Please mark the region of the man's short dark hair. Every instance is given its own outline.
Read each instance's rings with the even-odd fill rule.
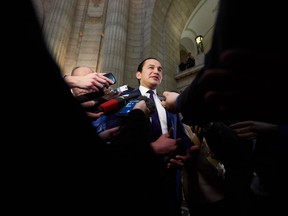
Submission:
[[[151,57],[147,57],[149,58],[146,58],[138,65],[137,72],[140,71],[138,72],[142,72],[143,66],[146,60],[153,59],[159,61],[157,58]]]

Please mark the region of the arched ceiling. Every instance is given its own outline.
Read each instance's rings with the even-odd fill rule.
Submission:
[[[209,50],[211,45],[211,40],[214,27],[215,19],[217,14],[218,8],[218,4],[219,0],[203,0],[199,2],[199,3],[193,11],[188,20],[182,33],[181,38],[181,48],[185,49],[185,51],[194,53],[195,54],[196,47],[195,46],[195,42],[194,40],[197,35],[201,35],[204,37],[203,42],[205,51]]]

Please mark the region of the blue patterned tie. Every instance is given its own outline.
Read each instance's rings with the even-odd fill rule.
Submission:
[[[152,121],[152,128],[153,136],[154,140],[158,139],[159,137],[162,133],[162,131],[159,117],[158,113],[157,108],[156,108],[154,113],[151,115]],[[155,93],[151,90],[148,90],[150,91],[146,91],[150,94],[150,98],[155,104],[155,108],[156,106],[156,104],[154,100],[153,94]]]

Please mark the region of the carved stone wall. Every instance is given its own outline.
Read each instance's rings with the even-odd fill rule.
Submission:
[[[180,61],[180,40],[181,34],[189,17],[199,2],[200,0],[111,0],[41,0],[43,1],[33,0],[38,2],[39,18],[43,24],[43,29],[45,33],[47,41],[55,58],[61,67],[64,73],[69,74],[74,67],[82,65],[88,66],[98,72],[113,72],[118,82],[116,87],[125,84],[135,88],[138,84],[135,75],[138,64],[145,58],[150,56],[158,58],[161,61],[164,71],[163,81],[158,90],[160,94],[163,90],[179,90],[183,88],[182,78],[176,78],[178,65]],[[178,86],[181,81],[182,84]]]

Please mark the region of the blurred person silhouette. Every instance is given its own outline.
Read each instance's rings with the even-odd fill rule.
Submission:
[[[285,191],[286,186],[281,183],[282,179],[277,178],[282,176],[283,168],[283,158],[279,158],[279,154],[284,148],[280,146],[283,139],[283,134],[280,130],[279,125],[271,123],[247,120],[231,124],[230,127],[241,140],[251,140],[253,143],[253,159],[252,163],[253,169],[253,177],[250,186],[251,191],[250,206],[251,214],[265,214],[263,213],[278,211],[274,208],[281,204],[278,196]],[[287,132],[286,137],[287,139]]]
[[[182,62],[178,65],[180,71],[182,71],[186,70],[186,63]]]
[[[195,66],[195,58],[192,56],[191,52],[188,52],[187,56],[186,65],[186,69],[190,68]]]
[[[219,161],[214,158],[213,153],[209,147],[205,137],[203,137],[202,128],[197,126],[189,127],[187,125],[187,130],[190,131],[190,137],[194,145],[190,150],[191,157],[188,159],[183,167],[183,191],[185,199],[186,204],[189,211],[190,215],[205,215],[218,214],[225,215],[225,212],[228,211],[224,198],[224,188],[223,186],[224,182],[225,170],[223,166]]]
[[[93,170],[101,171],[101,166],[97,165],[105,151],[104,144],[97,136],[91,126],[90,121],[80,105],[74,98],[69,87],[64,80],[59,67],[51,55],[43,38],[42,31],[39,25],[32,1],[19,2],[16,8],[12,3],[10,8],[15,8],[15,22],[11,20],[7,22],[10,30],[10,36],[5,41],[11,44],[10,48],[19,48],[17,63],[26,68],[28,72],[20,74],[16,80],[18,88],[27,93],[20,97],[25,100],[25,105],[21,109],[21,115],[15,118],[10,118],[10,126],[8,130],[14,135],[9,138],[9,142],[14,143],[21,136],[21,145],[14,146],[10,156],[10,171],[10,175],[6,174],[10,190],[7,195],[10,202],[19,208],[9,208],[11,212],[18,211],[31,214],[42,212],[49,214],[57,212],[63,214],[98,211],[95,207],[95,200],[90,197],[95,195],[98,188],[97,184],[102,184],[102,180],[95,177]],[[20,24],[25,29],[25,33],[15,39],[11,35],[18,35],[15,26]],[[8,63],[11,56],[5,55]],[[21,127],[15,125],[21,122]],[[11,111],[17,111],[12,107]]]
[[[4,40],[10,43],[8,54],[11,48],[18,48],[18,63],[25,68],[29,69],[27,73],[23,73],[15,80],[18,88],[25,91],[25,106],[21,106],[21,114],[17,116],[12,115],[5,127],[9,136],[7,168],[4,168],[5,177],[3,179],[8,189],[3,191],[6,198],[5,203],[11,213],[35,213],[44,212],[49,214],[57,212],[61,214],[98,214],[113,215],[117,212],[129,215],[130,205],[145,209],[149,213],[150,206],[145,191],[146,187],[142,187],[135,193],[135,184],[140,185],[147,179],[146,167],[149,162],[149,155],[153,155],[146,140],[149,123],[147,116],[149,112],[144,101],[140,101],[130,113],[124,126],[123,131],[117,138],[115,146],[119,145],[126,155],[118,154],[120,150],[107,149],[107,145],[97,136],[89,118],[81,106],[75,99],[71,92],[70,88],[64,80],[59,67],[51,55],[44,40],[33,5],[32,1],[20,1],[16,8],[13,3],[7,2],[9,8],[14,8],[16,19],[5,22],[11,30],[9,36]],[[17,113],[19,109],[19,100],[11,100],[9,112]],[[19,37],[18,31],[15,27],[20,21],[26,32]],[[134,173],[130,174],[131,169],[125,169],[124,164],[129,164],[128,168],[138,166]],[[11,56],[5,55],[4,60],[11,61]],[[134,201],[141,198],[145,198],[142,202]],[[129,199],[124,199],[123,194],[128,195]],[[129,175],[135,178],[126,178],[125,174]],[[10,35],[17,35],[17,40]],[[13,208],[16,204],[18,208]]]
[[[188,121],[201,122],[208,122],[216,120],[231,119],[251,119],[275,122],[287,122],[288,115],[286,111],[288,105],[280,98],[284,98],[287,91],[286,79],[283,75],[286,68],[284,63],[288,53],[282,51],[286,41],[281,40],[282,45],[280,46],[272,42],[270,36],[266,34],[266,27],[261,23],[268,23],[274,26],[272,23],[277,23],[285,25],[282,14],[285,14],[284,8],[279,5],[272,5],[267,2],[260,5],[265,9],[255,16],[255,12],[259,7],[258,2],[251,3],[248,8],[239,0],[231,2],[227,0],[220,0],[219,8],[213,35],[212,47],[206,55],[205,62],[205,66],[202,71],[197,74],[197,78],[181,94],[178,100],[177,107]],[[277,11],[276,15],[272,17],[267,17],[264,11],[267,10]],[[247,34],[251,35],[258,40],[243,40]],[[288,33],[281,31],[281,36],[285,37]],[[271,44],[267,45],[267,41],[271,41]],[[260,25],[259,29],[254,27]],[[245,16],[242,15],[245,10]],[[242,18],[237,20],[238,16]],[[248,23],[243,26],[242,23]]]
[[[209,215],[213,214],[230,215],[232,206],[234,215],[242,215],[247,213],[250,204],[247,199],[250,197],[250,184],[253,172],[251,167],[252,149],[252,141],[239,139],[227,125],[227,123],[221,122],[212,122],[205,126],[200,126],[194,125],[190,127],[194,133],[192,140],[199,149],[191,160],[186,162],[185,171],[185,192],[187,205],[191,214],[198,215]]]
[[[269,123],[278,125],[278,130],[280,141],[275,144],[275,149],[273,158],[274,168],[278,171],[274,171],[273,197],[270,205],[262,205],[263,210],[270,213],[281,212],[286,207],[281,198],[282,193],[287,191],[287,178],[282,174],[287,164],[284,159],[287,154],[287,131],[287,114],[288,106],[284,98],[287,91],[286,79],[284,76],[286,70],[285,59],[287,59],[287,53],[282,51],[288,41],[281,39],[281,47],[276,44],[264,45],[272,38],[266,34],[267,22],[271,28],[274,28],[274,23],[284,26],[285,22],[282,14],[286,14],[284,5],[265,3],[261,4],[262,10],[256,17],[254,12],[259,11],[259,2],[253,2],[248,6],[242,1],[236,1],[220,0],[220,4],[215,26],[211,50],[207,54],[205,60],[205,66],[197,75],[195,79],[180,95],[173,92],[162,92],[166,99],[161,104],[172,112],[180,112],[183,116],[183,122],[189,125],[193,124],[204,126],[210,122],[235,120],[239,121],[250,120]],[[264,11],[277,11],[275,16],[267,16]],[[258,40],[243,40],[248,33]],[[285,38],[286,32],[281,31],[281,37]]]

